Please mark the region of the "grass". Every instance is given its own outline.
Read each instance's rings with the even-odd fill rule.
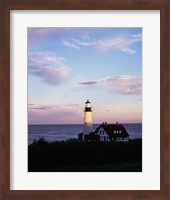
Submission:
[[[101,142],[80,142],[76,141],[56,142],[49,143],[43,139],[37,140],[39,141],[34,141],[28,148],[28,171],[31,172],[142,172],[142,140],[134,140],[127,143]]]
[[[46,172],[81,172],[142,172],[142,162],[140,161],[131,161],[129,162],[119,162],[107,164],[95,165],[96,164],[88,165],[82,165],[76,166],[78,165],[72,166],[67,166],[54,168],[52,167],[48,169],[49,168],[46,168]]]

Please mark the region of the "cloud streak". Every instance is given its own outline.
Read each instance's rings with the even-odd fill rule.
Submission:
[[[136,35],[121,36],[116,36],[108,38],[97,40],[85,40],[81,41],[76,39],[72,39],[72,42],[71,42],[64,40],[63,44],[72,48],[75,48],[80,49],[80,47],[94,47],[102,51],[114,50],[118,50],[126,53],[130,55],[132,55],[136,53],[136,52],[132,47],[133,44],[138,43],[142,41],[142,35],[140,34]]]
[[[76,105],[70,105],[70,106],[68,109],[67,106],[63,107],[58,107],[57,109],[55,105],[49,106],[38,106],[38,104],[35,108],[32,107],[28,109],[28,118],[29,124],[68,124],[68,122],[71,123],[76,124],[78,119],[80,122],[81,118],[83,122],[83,113],[80,108],[79,110],[76,106],[77,109],[75,109],[75,108]]]
[[[142,94],[142,81],[141,77],[135,76],[118,76],[120,77],[110,78],[112,77],[108,77],[102,81],[107,84],[111,87],[117,92],[123,94],[127,94],[127,95],[131,94],[140,95]]]
[[[142,81],[141,77],[137,76],[131,76],[128,75],[124,76],[113,77],[108,77],[101,79],[96,80],[84,81],[77,84],[79,84],[83,85],[88,86],[96,84],[103,84],[108,86],[116,92],[122,94],[129,95],[133,94],[137,95],[141,95],[142,93]]]
[[[76,107],[80,105],[78,104],[67,104],[67,106],[75,107],[76,105]]]
[[[96,80],[89,80],[91,81],[86,81],[78,83],[78,84],[83,85],[93,85],[99,82]]]
[[[63,40],[63,44],[66,46],[77,49],[80,49],[80,47],[79,47],[75,44],[65,40]]]
[[[51,109],[53,107],[47,106],[43,106],[39,107],[29,107],[29,109],[35,109],[42,110]]]
[[[69,68],[67,67],[65,58],[57,56],[55,53],[51,52],[32,52],[34,53],[29,53],[28,58],[28,66],[29,74],[31,74],[40,77],[43,82],[50,85],[57,85],[66,81],[69,76]]]

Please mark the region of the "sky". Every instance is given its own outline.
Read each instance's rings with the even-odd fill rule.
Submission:
[[[80,124],[84,123],[84,109],[86,100],[89,99],[92,105],[92,111],[93,124],[105,122],[112,123],[142,123],[142,28],[28,28],[28,124]]]

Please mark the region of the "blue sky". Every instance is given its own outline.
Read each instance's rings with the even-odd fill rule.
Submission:
[[[29,124],[79,124],[83,123],[83,113],[85,101],[88,99],[91,101],[93,110],[93,123],[99,123],[106,121],[109,123],[114,123],[117,121],[123,123],[137,123],[142,121],[142,28],[28,28],[28,116]]]

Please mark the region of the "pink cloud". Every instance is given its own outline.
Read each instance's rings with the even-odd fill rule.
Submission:
[[[85,81],[78,83],[79,84],[86,86],[88,86],[98,84],[104,84],[108,86],[116,92],[122,94],[131,95],[129,94],[141,95],[142,93],[142,80],[140,76],[130,76],[126,75],[126,76],[111,77],[107,77],[102,79],[95,80],[91,80]]]
[[[108,77],[102,81],[107,84],[114,89],[115,89],[116,92],[123,94],[132,94],[141,95],[142,93],[142,81],[141,77],[135,76],[121,76],[117,77],[113,77],[115,78]]]
[[[69,76],[69,69],[67,65],[66,66],[66,62],[65,58],[59,56],[52,52],[33,52],[35,53],[30,53],[28,56],[28,66],[29,74],[34,75],[40,77],[43,82],[47,84],[53,85],[57,85],[66,81]]]
[[[28,120],[29,124],[74,124],[83,123],[83,112],[78,112],[74,110],[64,109],[44,109],[38,109],[32,110],[34,109],[29,109],[28,112]]]
[[[130,47],[134,44],[142,41],[142,35],[140,34],[136,35],[129,35],[123,36],[123,35],[111,37],[110,38],[106,38],[98,40],[88,39],[81,41],[82,40],[72,39],[72,43],[69,43],[71,42],[65,40],[65,44],[63,45],[69,46],[72,48],[80,48],[81,46],[90,47],[95,47],[100,50],[102,51],[113,50],[118,50],[126,53],[130,55],[132,55],[136,53],[137,52]],[[67,43],[69,44],[71,45],[67,45]]]
[[[75,103],[76,104],[67,104],[62,106],[60,105],[38,105],[34,104],[32,107],[31,104],[28,108],[28,120],[29,124],[64,124],[83,123],[83,112],[81,108],[81,107],[78,106],[80,105]]]

